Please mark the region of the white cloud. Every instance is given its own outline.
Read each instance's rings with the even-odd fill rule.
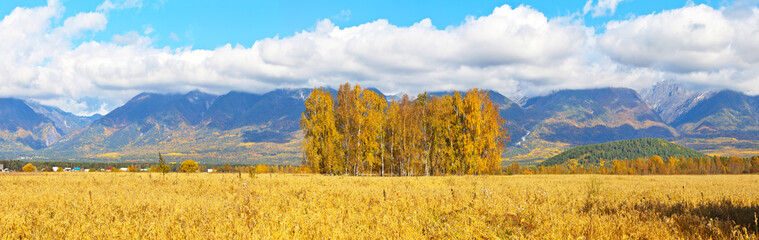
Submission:
[[[594,6],[593,4],[594,0],[588,0],[584,6],[583,10],[583,14],[592,13],[592,17],[596,17],[614,15],[618,4],[625,0],[598,0]]]
[[[196,88],[222,93],[231,89],[262,92],[281,87],[311,87],[317,85],[336,86],[347,81],[357,82],[383,90],[415,92],[426,90],[461,89],[475,86],[516,93],[518,87],[543,85],[570,86],[571,77],[587,78],[586,71],[581,70],[587,63],[584,53],[589,47],[588,38],[593,32],[584,26],[548,19],[541,13],[528,7],[503,6],[495,9],[492,14],[478,18],[470,17],[460,26],[439,30],[427,19],[408,27],[399,27],[382,20],[342,29],[327,20],[320,21],[313,31],[304,31],[287,38],[272,38],[260,40],[249,47],[226,45],[213,50],[173,49],[152,47],[150,38],[135,31],[113,37],[112,42],[86,42],[74,47],[69,45],[74,35],[68,34],[53,42],[63,42],[66,47],[45,55],[45,60],[29,63],[15,63],[26,67],[26,71],[4,74],[13,82],[0,87],[0,95],[11,95],[53,99],[57,98],[74,99],[91,96],[113,96],[123,102],[139,91],[184,91]],[[88,13],[71,17],[71,28],[64,24],[63,28],[74,33],[102,30],[104,24],[88,24],[99,13]],[[60,15],[60,7],[47,16],[36,38],[44,38],[51,18]],[[35,46],[29,45],[29,53],[35,54],[60,45],[49,42]],[[81,107],[58,106],[67,110],[77,111]],[[547,88],[535,88],[527,92],[546,92]],[[9,49],[4,56],[14,56],[17,50]],[[18,41],[38,40],[19,35]],[[112,9],[106,0],[104,9]]]
[[[759,65],[759,10],[755,8],[749,9],[747,13],[736,16],[729,15],[723,10],[714,9],[705,5],[686,7],[660,13],[637,17],[629,20],[608,22],[606,33],[601,36],[599,42],[600,48],[615,60],[621,63],[638,67],[643,67],[678,73],[685,73],[705,71],[709,72],[727,70],[741,71],[758,67]]]
[[[111,0],[107,0],[97,7],[97,11],[110,12],[108,11],[115,10],[123,9],[136,8],[141,8],[142,6],[142,0],[115,0],[113,3]]]
[[[152,39],[148,37],[143,36],[139,35],[140,34],[135,31],[131,31],[122,35],[118,34],[114,35],[112,38],[112,42],[115,43],[123,45],[132,45],[136,44],[143,45],[149,45],[152,43]]]
[[[64,20],[61,26],[53,27],[53,20],[62,16],[63,6],[52,0],[47,6],[29,9],[18,8],[0,22],[0,84],[0,96],[30,98],[81,114],[110,110],[142,91],[178,92],[199,89],[216,93],[239,90],[259,93],[282,87],[336,86],[347,81],[393,93],[462,89],[477,87],[496,90],[507,95],[537,95],[564,88],[621,87],[644,88],[662,79],[681,79],[702,86],[719,83],[724,86],[749,92],[759,91],[757,63],[759,54],[757,11],[754,7],[750,11],[718,10],[703,6],[689,7],[607,24],[607,32],[597,36],[594,29],[567,18],[550,19],[533,8],[501,6],[487,16],[467,18],[461,25],[438,30],[428,18],[408,27],[395,26],[384,19],[341,29],[328,20],[320,21],[313,30],[299,32],[290,37],[261,39],[251,46],[225,45],[212,50],[157,48],[152,45],[153,40],[137,31],[114,35],[110,42],[85,42],[75,46],[74,40],[89,32],[103,31],[108,21],[103,13],[81,13]],[[103,104],[92,104],[93,97]],[[147,26],[143,33],[150,34]]]
[[[106,17],[101,13],[80,13],[72,17],[67,18],[64,22],[62,27],[56,28],[55,34],[62,34],[61,38],[74,38],[83,33],[87,31],[101,31],[105,29],[107,22]]]
[[[337,15],[331,17],[330,19],[334,21],[346,21],[350,20],[351,10],[341,10],[341,12]]]

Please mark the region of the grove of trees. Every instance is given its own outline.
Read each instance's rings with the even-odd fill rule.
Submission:
[[[301,127],[305,136],[303,142],[303,164],[316,173],[330,174],[398,176],[460,174],[492,174],[500,172],[501,156],[505,149],[505,143],[509,140],[504,120],[499,116],[498,107],[491,101],[487,92],[479,89],[470,89],[464,94],[457,92],[444,96],[430,96],[426,93],[420,94],[413,101],[405,94],[400,101],[394,99],[389,102],[381,95],[374,91],[345,83],[340,87],[335,98],[329,91],[322,88],[315,89],[305,101],[305,109],[301,119]]]
[[[743,158],[735,156],[729,157],[722,157],[716,156],[699,158],[671,157],[665,159],[657,155],[647,158],[625,159],[606,160],[602,159],[598,162],[593,164],[581,164],[575,158],[563,164],[550,166],[543,165],[532,167],[520,167],[517,163],[513,163],[504,169],[507,174],[605,174],[628,175],[663,175],[686,174],[702,175],[711,174],[752,174],[759,173],[759,156],[754,156],[750,158]]]

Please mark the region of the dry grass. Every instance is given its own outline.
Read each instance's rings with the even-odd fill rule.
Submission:
[[[167,175],[140,173],[40,173],[36,174],[0,174],[0,232],[3,239],[184,239],[188,238],[279,239],[317,239],[438,238],[538,238],[561,239],[590,238],[613,239],[730,238],[757,238],[756,214],[759,210],[759,175],[709,176],[631,176],[575,175],[422,177],[394,178],[321,176],[315,175],[258,175],[254,178],[232,174],[171,174]]]

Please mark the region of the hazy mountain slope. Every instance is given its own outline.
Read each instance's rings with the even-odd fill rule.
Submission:
[[[510,99],[495,91],[489,90],[488,92],[491,100],[499,107],[499,115],[507,121],[506,127],[508,128],[511,141],[506,144],[512,146],[518,144],[522,141],[522,137],[528,133],[525,127],[525,123],[526,115],[524,109]]]
[[[93,125],[99,125],[114,128],[122,128],[130,124],[146,121],[148,117],[157,113],[167,104],[173,100],[179,98],[180,95],[174,94],[141,93],[128,101],[128,102],[112,111],[93,123]]]
[[[217,96],[201,92],[196,90],[183,95],[173,100],[168,103],[154,115],[152,117],[159,119],[168,124],[185,124],[191,126],[199,125],[207,111],[212,105]]]
[[[41,152],[51,156],[76,156],[87,159],[109,159],[118,160],[137,159],[151,156],[159,151],[192,156],[199,160],[214,161],[236,159],[235,161],[270,159],[283,159],[288,162],[296,157],[297,147],[293,145],[296,138],[300,116],[303,110],[304,99],[311,91],[307,89],[295,89],[291,90],[276,90],[263,95],[233,92],[220,96],[194,91],[184,94],[165,94],[143,93],[136,96],[125,104],[59,143]],[[251,148],[259,148],[252,152]]]
[[[252,124],[261,124],[266,125],[269,130],[284,131],[295,131],[299,130],[299,123],[301,115],[305,109],[304,102],[313,89],[278,89],[262,95],[262,98],[247,111],[244,117],[250,120]]]
[[[0,152],[8,153],[24,151],[29,151],[35,149],[40,149],[48,146],[58,141],[65,132],[59,128],[56,127],[53,121],[44,115],[37,112],[24,101],[19,99],[9,98],[0,98]]]
[[[229,130],[246,125],[249,121],[249,119],[244,118],[246,112],[261,99],[261,95],[249,93],[233,91],[218,97],[213,105],[209,109],[205,115],[204,120],[209,127],[211,127],[223,130]]]
[[[601,89],[575,90],[564,90],[545,96],[529,99],[525,105],[527,120],[527,126],[533,131],[535,136],[548,141],[569,143],[577,145],[644,137],[654,137],[669,138],[674,137],[678,134],[663,122],[659,116],[644,102],[639,98],[636,92],[630,89],[618,88],[603,88]]]
[[[64,134],[68,134],[74,131],[85,127],[94,121],[103,116],[98,114],[90,116],[78,116],[74,114],[64,111],[56,107],[42,105],[33,101],[24,101],[30,107],[36,112],[44,116],[50,120],[54,123],[56,127],[63,131]]]
[[[92,124],[68,137],[60,143],[53,146],[46,152],[50,154],[77,155],[83,155],[100,154],[108,152],[118,152],[128,148],[136,148],[155,145],[170,141],[179,136],[188,136],[195,131],[195,127],[200,123],[205,113],[217,96],[195,91],[185,94],[169,94],[141,93],[120,107],[92,123]]]
[[[672,125],[685,134],[689,136],[702,137],[716,137],[723,136],[743,138],[759,139],[759,101],[759,97],[752,97],[738,92],[727,90],[719,92],[708,98],[700,102],[690,110],[673,121]]]
[[[661,117],[664,122],[668,123],[672,122],[681,115],[687,112],[704,99],[708,98],[713,92],[700,92],[688,90],[678,83],[671,80],[666,80],[658,83],[651,88],[641,91],[641,96],[654,110]]]
[[[299,121],[302,113],[305,109],[304,104],[305,100],[313,89],[281,89],[272,91],[262,95],[238,92],[233,92],[220,96],[215,103],[210,108],[204,120],[207,126],[223,130],[228,130],[244,126],[255,125],[259,125],[266,126],[269,130],[280,131],[294,131],[299,129]]]
[[[296,162],[299,157],[299,121],[304,108],[303,103],[313,89],[281,89],[262,94],[232,92],[219,96],[196,91],[183,94],[167,94],[145,93],[139,94],[122,106],[94,121],[85,128],[77,129],[71,124],[86,122],[87,118],[74,116],[58,109],[41,106],[32,107],[12,101],[0,106],[9,114],[0,115],[0,126],[7,130],[1,133],[0,148],[28,152],[58,142],[50,147],[32,153],[46,156],[100,160],[104,159],[127,160],[151,156],[159,151],[173,153],[205,161],[285,161]],[[713,149],[714,144],[725,144],[714,137],[734,137],[738,139],[731,147],[758,146],[752,142],[744,142],[745,139],[759,139],[758,99],[735,92],[727,91],[695,95],[671,83],[661,84],[645,94],[653,104],[646,103],[633,89],[611,88],[560,91],[544,96],[527,99],[522,107],[498,92],[488,91],[491,99],[499,108],[501,116],[506,119],[511,139],[506,159],[533,163],[553,156],[574,146],[629,139],[654,137],[676,140],[700,150]],[[669,126],[651,106],[658,106],[661,113],[671,113],[678,116]],[[449,95],[453,92],[430,92],[431,96]],[[72,128],[65,130],[55,127],[61,124]],[[688,110],[681,114],[672,107]],[[19,121],[14,118],[25,118],[29,121]],[[335,95],[336,90],[327,89]]]
[[[39,126],[40,125],[46,123],[51,123],[51,121],[43,115],[38,113],[26,104],[23,100],[11,98],[0,98],[0,129],[14,132],[21,129],[29,130]]]

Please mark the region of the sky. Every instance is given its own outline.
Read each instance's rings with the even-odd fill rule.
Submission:
[[[544,95],[556,90],[608,87],[626,87],[639,90],[664,80],[674,80],[696,90],[731,89],[754,95],[759,93],[759,1],[600,0],[558,1],[327,1],[266,0],[262,1],[128,0],[5,0],[0,3],[0,75],[0,97],[13,97],[33,100],[80,115],[105,114],[141,92],[185,92],[196,89],[220,95],[232,90],[262,93],[275,89],[325,86],[334,87],[346,82],[377,88],[386,93],[418,93],[423,91],[460,90],[475,87],[495,90],[511,98]]]

